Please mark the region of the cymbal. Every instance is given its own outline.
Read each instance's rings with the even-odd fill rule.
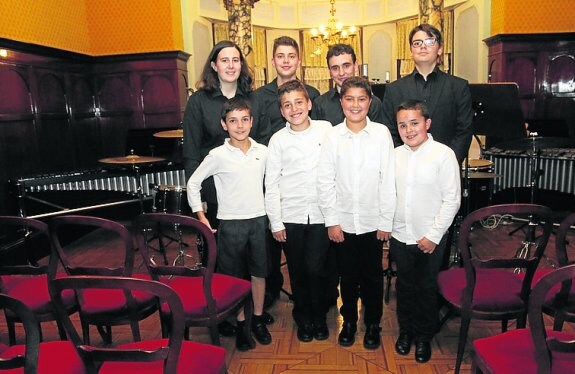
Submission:
[[[531,136],[525,138],[509,141],[495,145],[499,148],[505,150],[515,150],[528,151],[534,148],[537,150],[543,149],[554,148],[568,148],[575,147],[575,141],[569,138],[553,137]]]
[[[182,138],[183,136],[183,129],[175,129],[177,130],[173,130],[161,131],[153,134],[154,137],[161,138]]]
[[[502,176],[494,173],[484,172],[469,172],[468,175],[469,179],[492,179],[501,177]]]
[[[165,158],[155,157],[144,156],[132,155],[117,157],[105,158],[98,160],[98,162],[108,164],[114,164],[127,165],[131,164],[152,163],[166,160]]]

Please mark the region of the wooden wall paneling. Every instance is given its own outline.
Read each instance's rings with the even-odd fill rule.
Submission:
[[[91,76],[87,74],[70,74],[70,100],[71,123],[73,138],[73,147],[78,168],[85,169],[92,168],[98,166],[97,159],[103,154],[102,149],[102,140],[100,134],[100,125],[96,113],[94,82]]]
[[[118,156],[126,155],[125,146],[127,131],[132,125],[134,114],[133,103],[134,97],[132,89],[131,78],[129,73],[113,73],[111,74],[99,74],[96,78],[97,93],[96,94],[96,116],[98,120],[102,145],[102,154],[98,158]]]
[[[521,107],[525,118],[533,118],[535,114],[535,103],[536,93],[538,89],[537,85],[538,63],[537,55],[532,53],[527,53],[523,54],[515,54],[511,56],[508,56],[506,63],[508,73],[507,76],[508,81],[517,83],[519,87],[519,95]]]
[[[70,123],[70,118],[66,78],[65,73],[48,69],[36,68],[36,82],[38,91],[37,95],[39,124],[37,133],[40,151],[40,159],[37,161],[42,165],[41,170],[51,172],[71,170],[77,168],[73,145],[74,139]]]
[[[177,84],[177,74],[172,71],[151,71],[149,72],[144,72],[140,75],[141,81],[141,96],[143,124],[143,128],[161,128],[178,127],[181,120],[180,107],[180,101]]]
[[[25,67],[0,63],[0,176],[4,179],[30,174],[34,172],[35,161],[39,158],[39,152],[36,134],[36,122],[35,109],[30,86],[29,69]]]

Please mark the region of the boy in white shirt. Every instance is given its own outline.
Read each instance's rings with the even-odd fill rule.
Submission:
[[[338,244],[336,250],[341,279],[340,285],[342,300],[341,312],[344,322],[337,341],[341,346],[350,346],[354,344],[358,317],[357,303],[360,291],[364,308],[364,321],[366,328],[363,345],[368,349],[377,349],[380,345],[380,322],[383,312],[383,270],[382,266],[383,242],[390,238],[395,207],[394,149],[390,132],[385,125],[371,121],[367,116],[372,98],[371,84],[364,78],[352,76],[343,82],[340,93],[345,121],[331,129],[323,142],[318,169],[318,191],[320,207],[324,216],[330,240]]]
[[[418,363],[427,362],[431,356],[430,342],[435,333],[438,316],[437,276],[440,269],[446,244],[447,232],[460,206],[461,192],[460,169],[454,152],[447,146],[435,141],[428,131],[432,124],[428,110],[424,103],[418,100],[407,100],[397,107],[397,121],[399,134],[404,145],[395,148],[395,164],[397,203],[390,246],[390,252],[397,265],[397,315],[400,331],[395,347],[397,352],[402,355],[408,355],[413,340],[415,340],[415,358]]]
[[[333,127],[330,122],[310,119],[308,115],[312,105],[309,95],[304,84],[297,80],[291,80],[279,86],[278,91],[281,115],[287,120],[286,126],[274,134],[270,140],[265,179],[265,196],[266,210],[274,239],[282,243],[288,266],[294,306],[292,314],[298,327],[297,336],[300,341],[325,340],[329,337],[326,319],[325,268],[329,246],[329,241],[322,213],[319,208],[316,183],[317,179],[317,165],[321,146],[325,133]]]
[[[256,339],[262,344],[271,344],[271,336],[262,317],[265,288],[265,278],[269,273],[266,242],[267,219],[265,213],[263,186],[263,181],[268,150],[266,146],[259,144],[249,137],[253,121],[250,103],[239,95],[225,102],[222,110],[221,123],[229,135],[224,144],[210,151],[187,182],[187,192],[188,200],[193,212],[197,213],[198,219],[211,228],[210,223],[203,210],[200,193],[202,182],[210,176],[214,176],[218,205],[217,218],[219,219],[217,260],[218,272],[240,278],[251,277],[254,312],[251,329]],[[238,350],[243,351],[254,348],[253,342],[245,332],[245,315],[242,309],[237,315],[238,327],[236,346]]]

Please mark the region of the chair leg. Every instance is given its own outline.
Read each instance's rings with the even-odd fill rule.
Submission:
[[[561,311],[557,311],[555,314],[555,318],[553,324],[553,330],[556,331],[562,331],[563,325],[565,320],[565,316]]]
[[[525,328],[526,326],[526,322],[527,316],[525,313],[523,316],[517,319],[517,328]]]
[[[141,336],[138,321],[134,320],[131,320],[130,322],[130,326],[131,328],[134,341],[138,341],[137,342],[141,341]],[[110,331],[111,333],[111,328]]]
[[[89,345],[90,345],[90,339],[89,324],[85,322],[82,318],[80,318],[84,344]]]
[[[209,329],[212,342],[212,344],[219,346],[221,345],[218,328],[218,324],[216,318],[210,318]]]
[[[14,322],[7,317],[6,319],[7,323],[8,332],[9,338],[9,345],[11,346],[16,344],[15,324]]]
[[[97,325],[97,330],[101,336],[105,344],[112,344],[112,327],[108,325]]]
[[[460,369],[465,349],[468,332],[470,324],[470,316],[465,313],[462,313],[460,331],[459,336],[457,356],[456,359],[455,374],[459,374]]]
[[[502,320],[501,323],[501,329],[502,333],[506,332],[508,327],[508,320]],[[519,319],[517,322],[519,326]]]
[[[67,336],[62,324],[61,323],[59,320],[56,320],[57,327],[60,339],[61,340],[67,340]]]

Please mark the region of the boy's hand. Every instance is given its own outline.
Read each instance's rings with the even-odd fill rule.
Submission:
[[[416,241],[418,245],[418,248],[424,252],[424,253],[431,254],[435,251],[436,245],[436,244],[432,242],[428,239],[426,237],[422,237],[422,238]]]
[[[211,226],[209,221],[205,215],[203,211],[198,211],[197,214],[198,220],[206,225],[212,232],[213,233],[214,233],[218,230],[213,229]]]
[[[337,243],[340,243],[344,241],[344,236],[340,226],[339,225],[336,225],[328,227],[328,235],[330,240]]]
[[[279,242],[286,242],[287,238],[285,229],[276,232],[272,232],[272,234],[275,240]]]
[[[388,241],[391,237],[391,232],[381,231],[382,230],[377,230],[377,239],[381,241]]]

